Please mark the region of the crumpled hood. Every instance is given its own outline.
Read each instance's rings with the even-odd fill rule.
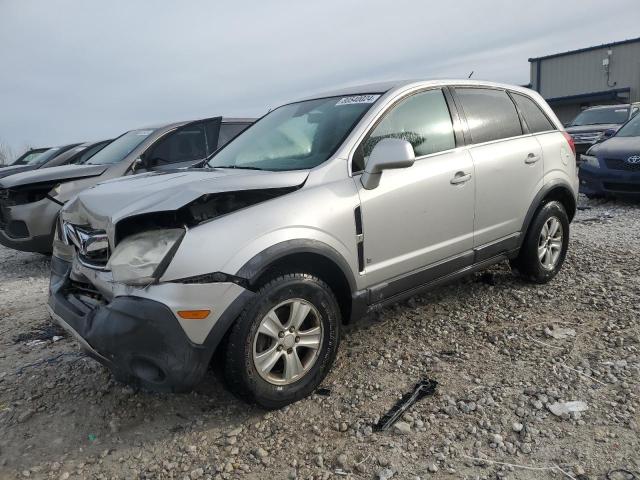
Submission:
[[[90,225],[94,228],[103,229],[110,233],[117,222],[128,217],[155,212],[174,211],[208,194],[226,192],[294,187],[302,185],[308,176],[308,170],[284,172],[276,172],[234,169],[191,169],[178,171],[141,174],[103,182],[80,193],[64,207],[64,219],[78,225]]]
[[[622,126],[619,124],[596,124],[594,125],[576,126],[564,128],[570,134],[590,133],[595,132],[603,132],[606,130],[612,129],[617,130]]]
[[[0,181],[0,186],[7,188],[12,188],[30,184],[54,182],[62,182],[75,179],[98,176],[108,169],[108,165],[66,165],[62,166],[39,169],[12,175]]]
[[[595,145],[589,150],[589,154],[596,155],[599,157],[617,159],[626,159],[631,156],[636,155],[640,155],[640,137],[613,137],[603,142]]]
[[[0,168],[0,178],[2,178],[17,174],[23,172],[30,171],[36,169],[36,165],[17,165],[13,166],[7,166]]]

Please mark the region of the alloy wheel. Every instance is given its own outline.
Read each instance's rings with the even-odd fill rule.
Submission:
[[[263,379],[272,384],[279,385],[286,385],[296,382],[308,372],[316,362],[322,345],[324,329],[321,317],[318,311],[310,302],[299,298],[285,300],[273,308],[262,318],[254,338],[253,347],[253,360],[256,370]]]
[[[561,254],[563,246],[563,227],[558,217],[552,216],[544,224],[539,235],[538,248],[538,257],[543,267],[548,270],[553,270],[557,264]]]

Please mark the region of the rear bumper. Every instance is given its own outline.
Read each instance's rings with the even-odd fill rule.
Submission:
[[[71,278],[72,264],[53,256],[48,306],[53,319],[74,336],[89,355],[111,369],[118,380],[156,391],[177,392],[190,390],[201,380],[209,365],[214,352],[229,327],[249,299],[249,295],[240,295],[224,312],[203,344],[195,344],[188,338],[171,309],[159,301],[133,296],[117,296],[110,301],[75,290]]]
[[[62,206],[47,198],[36,202],[10,206],[0,203],[0,244],[16,250],[51,254],[55,221]]]
[[[628,172],[603,168],[594,168],[588,165],[582,164],[579,171],[580,191],[585,194],[602,195],[630,195],[635,196],[640,195],[640,172]]]

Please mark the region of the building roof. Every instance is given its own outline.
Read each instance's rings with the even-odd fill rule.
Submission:
[[[562,56],[575,54],[587,52],[604,48],[612,47],[631,43],[640,42],[640,37],[629,39],[620,41],[593,46],[579,49],[562,52],[538,57],[529,58],[528,61],[533,62]]]

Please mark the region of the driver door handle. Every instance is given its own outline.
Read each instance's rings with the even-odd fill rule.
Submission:
[[[450,183],[454,185],[461,184],[468,182],[471,178],[473,176],[469,173],[466,173],[462,171],[458,171],[455,175],[450,181]]]
[[[529,153],[525,160],[525,164],[534,164],[540,160],[540,155],[537,155],[533,153]]]

